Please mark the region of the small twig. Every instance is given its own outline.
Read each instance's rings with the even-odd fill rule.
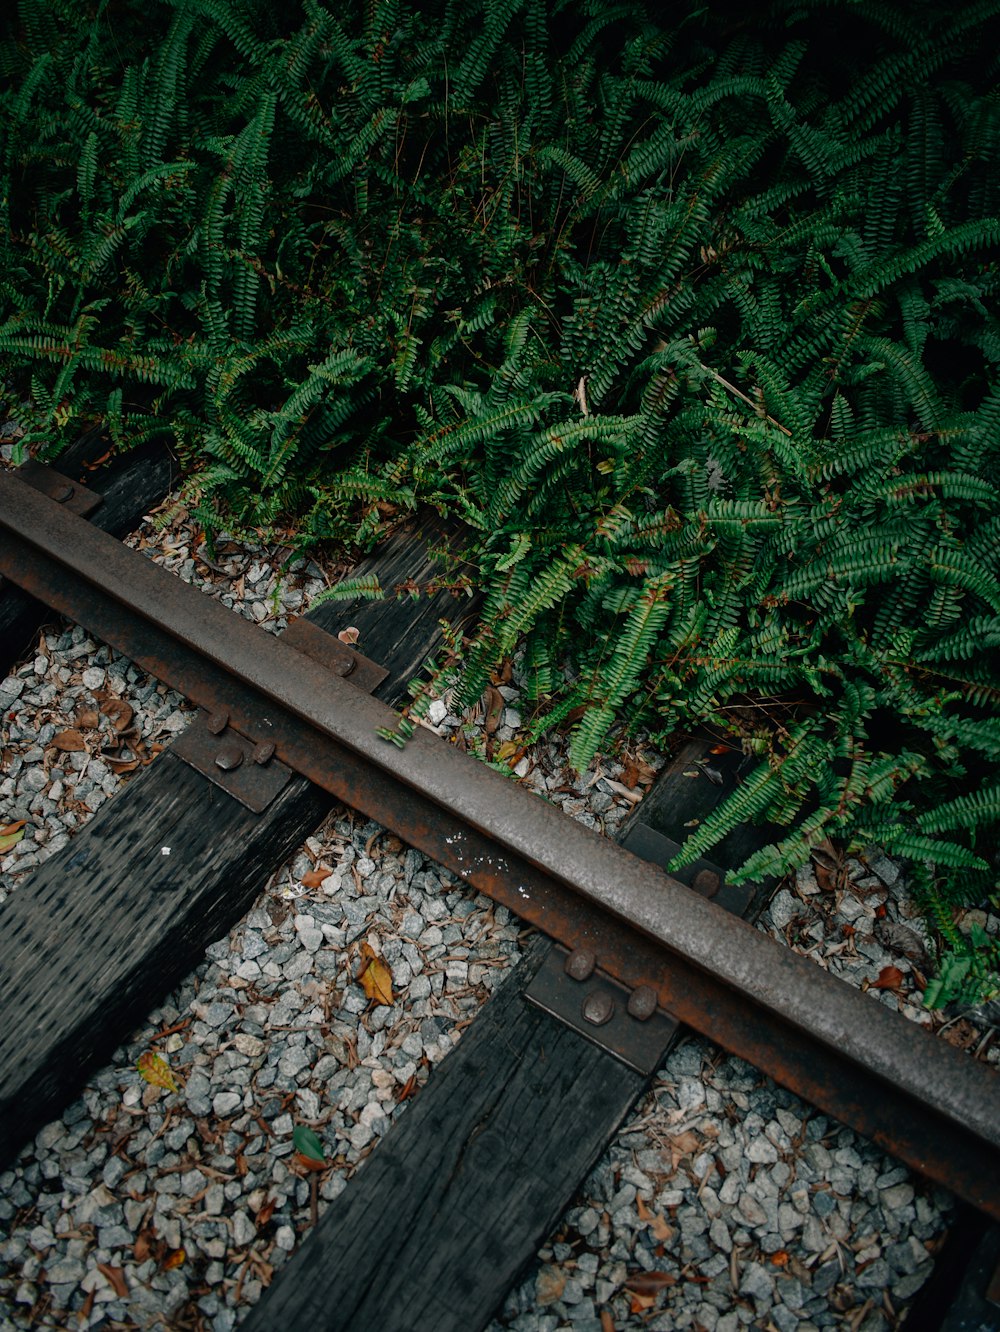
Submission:
[[[759,409],[757,404],[737,387],[725,379],[713,369],[699,362],[704,370],[726,389],[738,397],[757,413]],[[767,413],[764,418],[783,432],[786,436],[791,437],[793,432]]]

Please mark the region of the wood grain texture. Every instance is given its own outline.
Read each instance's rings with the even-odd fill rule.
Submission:
[[[429,1085],[406,1111],[241,1327],[241,1332],[269,1332],[282,1327],[328,1332],[369,1327],[391,1332],[473,1332],[488,1320],[523,1266],[560,1217],[564,1207],[645,1084],[646,1080],[521,998],[521,991],[550,945],[536,937],[523,960],[435,1072]]]
[[[272,872],[317,826],[331,807],[330,796],[296,776],[264,815],[251,813],[167,751],[102,808],[70,845],[39,868],[0,908],[0,989],[5,1001],[0,1039],[0,1163],[5,1161],[79,1090],[89,1070],[99,1065],[201,958],[206,945],[223,935],[245,912]],[[407,699],[406,681],[440,639],[439,622],[467,609],[447,593],[417,601],[390,599],[382,602],[324,603],[309,619],[335,631],[349,623],[361,629],[361,647],[375,659],[395,662],[396,670],[376,692],[394,706]],[[405,569],[423,578],[434,572],[428,549],[442,538],[431,522],[393,539],[386,552],[369,558],[358,572],[377,571],[387,584]]]
[[[128,453],[114,455],[97,466],[94,461],[107,452],[108,442],[95,432],[84,437],[59,457],[53,465],[57,470],[102,495],[104,501],[89,519],[95,526],[120,538],[137,527],[143,515],[164,498],[177,482],[178,470],[176,462],[166,446],[151,443]],[[0,675],[5,674],[26,649],[40,626],[52,614],[40,602],[0,578]]]

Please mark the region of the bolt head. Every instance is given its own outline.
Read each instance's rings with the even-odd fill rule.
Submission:
[[[217,755],[215,761],[216,766],[224,771],[233,771],[243,763],[243,753],[241,748],[234,743],[224,745]]]
[[[596,965],[596,956],[593,950],[585,947],[580,947],[571,951],[565,961],[565,973],[575,980],[584,981],[592,974]]]
[[[615,1001],[606,991],[598,991],[587,996],[582,1005],[581,1012],[583,1019],[592,1026],[601,1026],[608,1022],[615,1013]]]
[[[657,1010],[657,995],[652,986],[643,985],[636,988],[631,994],[628,1001],[627,1008],[629,1015],[640,1021],[647,1021]]]

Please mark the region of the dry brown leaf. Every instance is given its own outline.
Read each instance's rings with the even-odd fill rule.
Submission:
[[[338,632],[337,638],[346,645],[352,645],[357,643],[360,638],[360,630],[354,626],[349,626]]]
[[[780,1268],[786,1267],[790,1260],[790,1256],[788,1252],[782,1249],[780,1249],[771,1255],[770,1261],[774,1265]]]
[[[484,728],[486,735],[491,735],[498,729],[506,705],[503,695],[492,685],[488,685],[484,694],[484,702],[486,710],[484,722]]]
[[[393,1002],[391,970],[383,959],[377,956],[369,944],[364,943],[361,950],[363,966],[358,978],[369,1000],[381,1005],[390,1006]]]
[[[186,1252],[182,1247],[169,1252],[162,1264],[162,1270],[167,1271],[176,1269],[182,1266],[186,1260]]]
[[[276,1208],[277,1202],[277,1198],[270,1198],[262,1205],[257,1214],[256,1222],[259,1228],[266,1226],[270,1221]]]
[[[656,1297],[651,1295],[643,1295],[631,1292],[630,1291],[629,1296],[630,1303],[629,1310],[631,1314],[639,1315],[653,1307],[656,1302]]]
[[[67,729],[54,735],[51,741],[51,746],[62,752],[80,752],[86,750],[85,739],[79,730],[73,729]]]
[[[825,839],[811,848],[810,853],[811,858],[816,865],[821,865],[832,873],[836,873],[842,863],[842,858],[830,840]]]
[[[903,923],[884,920],[877,923],[875,932],[880,941],[888,948],[902,954],[910,960],[919,961],[927,955],[923,941],[913,929]]]
[[[127,1298],[129,1291],[123,1269],[119,1267],[115,1267],[105,1263],[97,1263],[97,1268],[106,1278],[114,1290],[117,1296],[122,1299]]]
[[[940,1038],[960,1049],[967,1050],[979,1039],[980,1034],[976,1027],[969,1021],[963,1018],[942,1028],[939,1034]]]
[[[148,1228],[140,1231],[136,1238],[133,1251],[136,1262],[140,1264],[144,1262],[150,1257],[156,1242],[156,1236],[154,1231]]]
[[[676,1284],[678,1279],[676,1274],[656,1270],[635,1273],[624,1282],[624,1287],[632,1293],[641,1297],[655,1297],[659,1292]]]
[[[614,1320],[612,1313],[606,1306],[600,1310],[600,1319],[602,1332],[616,1332]]]
[[[318,888],[333,872],[329,867],[318,866],[301,877],[301,884],[308,889]]]
[[[85,729],[96,729],[99,725],[99,714],[96,710],[89,708],[82,708],[77,712],[75,720],[78,727]]]
[[[535,1290],[537,1302],[541,1305],[545,1305],[553,1303],[561,1298],[566,1284],[566,1273],[561,1269],[551,1265],[544,1265],[537,1274]]]
[[[905,978],[901,970],[894,966],[890,965],[881,970],[877,979],[871,984],[871,988],[891,990],[899,989]]]
[[[701,1145],[701,1141],[694,1132],[687,1130],[675,1136],[670,1136],[669,1141],[672,1158],[672,1165],[674,1169],[682,1158],[696,1154]]]
[[[674,1229],[667,1222],[662,1214],[657,1213],[653,1215],[652,1219],[649,1224],[650,1231],[659,1242],[665,1243],[673,1237],[674,1233]]]
[[[813,868],[815,877],[817,884],[821,891],[826,892],[831,892],[835,890],[837,879],[836,873],[828,868],[823,864],[819,862],[814,862]]]
[[[131,772],[140,766],[140,760],[137,758],[130,759],[118,758],[113,755],[103,754],[103,760],[110,769],[115,773],[121,774]]]
[[[652,1215],[641,1195],[637,1195],[636,1200],[636,1207],[638,1216],[641,1221],[647,1224],[652,1220]]]
[[[106,692],[98,692],[94,696],[102,713],[111,721],[115,730],[120,733],[125,731],[133,721],[134,711],[130,704],[113,694]]]

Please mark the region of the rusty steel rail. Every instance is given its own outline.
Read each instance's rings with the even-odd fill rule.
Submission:
[[[425,730],[418,729],[402,751],[376,734],[397,721],[390,708],[75,516],[8,473],[0,477],[0,573],[86,628],[258,744],[274,745],[277,758],[410,843],[562,944],[595,950],[599,968],[629,987],[652,986],[662,1008],[989,1214],[1000,1220],[1000,1081],[996,1074],[846,985],[701,896]]]

